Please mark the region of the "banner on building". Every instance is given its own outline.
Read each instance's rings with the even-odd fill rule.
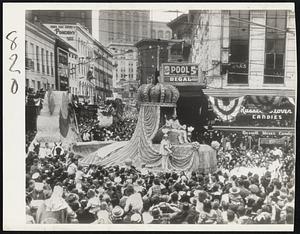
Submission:
[[[230,122],[234,120],[239,112],[242,106],[244,100],[244,96],[230,100],[226,103],[227,102],[223,99],[218,98],[210,96],[209,95],[209,100],[212,106],[213,111],[215,112],[217,116],[223,120],[221,121],[226,121]]]

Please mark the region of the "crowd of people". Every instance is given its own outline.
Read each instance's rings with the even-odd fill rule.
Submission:
[[[94,141],[92,140],[101,141],[128,141],[131,137],[134,132],[137,121],[137,111],[127,108],[125,108],[121,118],[114,118],[110,126],[104,127],[101,125],[101,121],[97,120],[97,112],[95,112],[95,116],[91,117],[91,115],[84,115],[82,113],[78,119],[79,132],[83,141]]]
[[[124,165],[106,167],[94,165],[83,167],[78,162],[78,156],[59,147],[54,148],[49,156],[41,157],[38,149],[29,153],[26,162],[26,214],[28,223],[70,223],[115,224],[119,223],[136,224],[275,224],[290,224],[294,223],[295,174],[294,170],[295,156],[292,150],[286,153],[281,148],[253,150],[236,148],[232,149],[223,148],[221,143],[218,153],[218,170],[213,173],[205,174],[196,171],[190,173],[177,171],[157,172],[153,171],[143,164],[141,169],[135,168],[130,160],[126,161]],[[262,173],[258,173],[254,170],[246,173],[237,174],[234,169],[243,167],[256,168],[263,167],[268,169]]]
[[[42,89],[35,91],[31,88],[27,88],[26,86],[25,93],[25,101],[26,105],[36,105],[37,103],[37,99],[42,99],[40,100],[44,99],[45,93],[46,92]]]

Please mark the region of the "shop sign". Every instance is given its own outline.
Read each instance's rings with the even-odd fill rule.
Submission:
[[[281,120],[287,115],[291,115],[293,114],[293,110],[289,108],[276,108],[272,110],[268,111],[263,111],[257,108],[247,108],[244,106],[242,106],[240,110],[240,113],[243,115],[251,115],[252,119],[257,120]]]
[[[286,137],[284,137],[279,139],[273,138],[260,138],[260,144],[272,145],[276,144],[280,145],[284,145],[286,140],[287,140]]]
[[[191,64],[171,63],[165,63],[167,64],[162,64],[162,74],[161,74],[163,82],[172,84],[177,85],[195,84],[199,84],[201,80],[200,81],[199,65],[195,64]]]
[[[290,137],[294,135],[295,134],[291,131],[276,131],[268,130],[262,131],[248,130],[244,130],[246,131],[242,131],[243,135],[248,135],[255,136],[259,135],[264,136],[281,136]]]

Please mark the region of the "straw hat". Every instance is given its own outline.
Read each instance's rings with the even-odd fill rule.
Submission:
[[[142,219],[141,215],[137,213],[136,213],[131,216],[130,221],[136,223],[140,223]]]
[[[113,208],[112,212],[112,216],[115,218],[119,218],[123,216],[124,212],[124,210],[119,206],[117,206]]]
[[[32,177],[33,180],[37,179],[37,178],[41,175],[37,172],[33,174]]]
[[[232,187],[231,189],[230,187],[229,193],[233,195],[239,195],[240,191],[241,190],[237,187]]]

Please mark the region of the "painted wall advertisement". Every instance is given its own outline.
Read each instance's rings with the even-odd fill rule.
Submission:
[[[76,29],[77,28],[73,25],[57,24],[44,24],[46,27],[52,31],[57,35],[65,40],[69,42],[75,41]]]

